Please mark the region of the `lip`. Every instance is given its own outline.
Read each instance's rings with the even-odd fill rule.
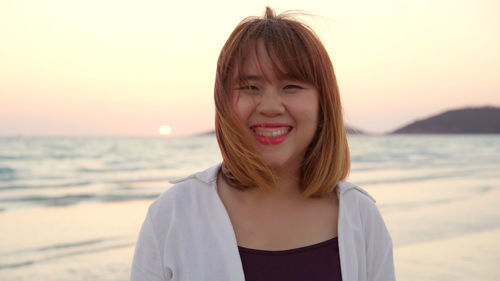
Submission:
[[[293,126],[287,124],[279,123],[257,123],[250,126],[251,128],[260,127],[271,128],[284,127],[288,127],[293,128]]]
[[[259,127],[268,128],[274,128],[287,127],[291,129],[285,134],[280,136],[274,137],[267,137],[261,136],[257,134],[254,132],[253,134],[257,141],[258,141],[262,144],[267,145],[276,145],[282,143],[287,137],[293,129],[293,126],[287,125],[289,124],[275,123],[258,123],[251,126],[249,127],[252,129]]]

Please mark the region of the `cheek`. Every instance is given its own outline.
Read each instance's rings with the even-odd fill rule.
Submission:
[[[236,115],[240,120],[242,123],[246,123],[251,115],[255,110],[255,102],[252,98],[247,95],[235,95],[232,103],[233,109]]]
[[[319,109],[319,105],[317,99],[313,98],[305,99],[296,100],[289,108],[290,111],[293,111],[291,115],[294,115],[297,120],[309,126],[316,126],[318,122]]]
[[[316,126],[318,125],[319,113],[320,109],[318,96],[317,93],[309,100],[308,106],[309,104],[309,108],[308,112],[309,112],[308,116],[311,122]]]

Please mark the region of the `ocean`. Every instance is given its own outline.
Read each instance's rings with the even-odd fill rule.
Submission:
[[[222,159],[214,135],[176,138],[98,137],[0,137],[0,281],[35,280],[128,280],[135,242],[149,204],[160,194],[171,186],[167,181],[180,178],[218,163]],[[349,139],[352,167],[348,180],[364,188],[375,198],[393,239],[397,280],[500,280],[500,135],[350,135]]]

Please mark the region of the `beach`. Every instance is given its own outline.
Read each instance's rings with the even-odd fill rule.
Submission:
[[[171,186],[167,181],[207,167],[220,161],[216,141],[212,135],[175,140],[149,139],[126,139],[4,140],[0,150],[0,235],[0,280],[128,280],[136,238],[148,207],[159,194]],[[500,244],[500,172],[500,136],[352,136],[349,141],[353,160],[352,170],[348,180],[363,187],[375,198],[392,237],[397,280],[500,280]],[[52,168],[45,166],[40,167],[39,163],[50,163]],[[133,165],[131,159],[137,160]]]

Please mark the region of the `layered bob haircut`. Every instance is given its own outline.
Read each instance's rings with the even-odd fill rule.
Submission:
[[[278,77],[286,77],[310,83],[315,86],[319,94],[319,106],[318,127],[314,137],[306,152],[300,169],[300,178],[301,196],[306,197],[320,197],[334,191],[339,181],[346,178],[350,169],[350,159],[347,139],[343,121],[342,110],[338,87],[333,67],[327,52],[319,39],[309,27],[295,19],[288,13],[277,15],[267,6],[264,18],[250,17],[241,21],[231,34],[222,49],[217,64],[214,94],[216,109],[215,125],[217,138],[223,158],[221,175],[226,182],[233,187],[241,189],[257,187],[267,192],[275,187],[277,179],[270,167],[265,164],[253,145],[250,133],[241,126],[233,110],[233,98],[232,91],[234,84],[244,82],[242,71],[245,60],[250,51],[256,51],[258,43],[263,45],[273,63],[273,69]]]

